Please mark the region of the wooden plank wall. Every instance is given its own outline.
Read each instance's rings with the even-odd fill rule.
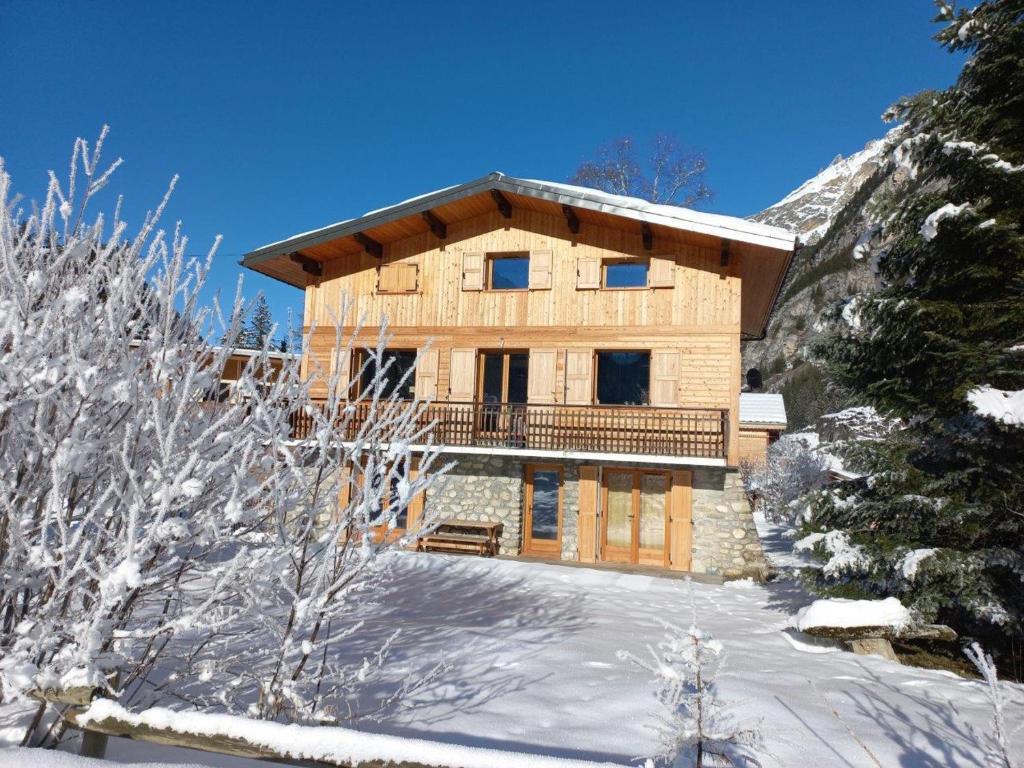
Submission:
[[[345,295],[352,303],[343,320],[349,327],[362,320],[366,325],[361,343],[374,343],[381,316],[389,318],[392,348],[419,349],[429,341],[438,352],[437,399],[448,398],[452,349],[556,350],[554,402],[564,403],[567,350],[633,349],[674,350],[679,354],[678,406],[730,409],[730,465],[738,462],[738,399],[740,376],[741,269],[736,258],[722,268],[719,243],[708,238],[655,243],[651,252],[644,250],[640,233],[586,224],[577,236],[570,235],[564,220],[536,211],[514,209],[511,221],[496,212],[449,224],[446,242],[428,232],[385,245],[383,263],[408,262],[418,265],[419,284],[415,293],[388,296],[376,293],[378,260],[365,253],[327,261],[323,278],[306,290],[306,325],[316,324],[310,351],[327,369],[334,340],[332,315],[340,313]],[[463,290],[463,253],[540,250],[552,251],[551,289],[505,292]],[[653,254],[674,262],[674,288],[577,290],[576,258],[647,258]]]

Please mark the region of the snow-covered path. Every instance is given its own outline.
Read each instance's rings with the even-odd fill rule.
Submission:
[[[805,643],[783,631],[790,615],[809,600],[793,584],[713,586],[650,576],[524,562],[403,553],[395,556],[394,590],[384,607],[369,611],[368,632],[345,653],[360,659],[397,627],[403,629],[387,673],[394,680],[419,674],[442,656],[453,666],[443,679],[417,694],[407,707],[363,728],[384,733],[523,752],[624,763],[653,751],[657,745],[655,687],[646,674],[617,659],[620,648],[640,654],[661,638],[660,618],[688,626],[696,605],[699,626],[723,642],[728,659],[718,681],[722,699],[733,704],[740,721],[759,722],[770,755],[765,765],[926,767],[987,765],[979,743],[986,740],[990,715],[981,685],[943,672],[921,670]],[[113,743],[109,756],[115,759],[181,760],[165,748]],[[1006,718],[1012,724],[1024,718],[1024,688],[1006,686],[1014,703]],[[225,764],[212,756],[203,763]],[[1021,733],[1015,747],[1024,753]]]

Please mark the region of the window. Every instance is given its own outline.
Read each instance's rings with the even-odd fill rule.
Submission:
[[[650,353],[646,351],[640,352],[597,352],[597,399],[600,404],[635,405],[647,405],[649,401],[650,363]]]
[[[604,261],[604,288],[636,288],[648,286],[648,262],[617,261]]]
[[[379,363],[380,369],[384,370],[385,384],[381,396],[388,397],[397,392],[398,399],[409,400],[413,399],[415,376],[413,370],[416,359],[416,352],[412,350],[388,350],[384,351]],[[360,385],[363,393],[369,392],[377,373],[378,365],[367,349],[363,354],[363,359],[367,364],[362,370]],[[405,376],[408,371],[409,375]]]
[[[398,262],[379,266],[377,290],[378,293],[413,293],[417,291],[418,285],[418,265],[414,263]]]
[[[527,290],[529,286],[529,254],[525,252],[519,253],[495,254],[488,254],[488,278],[487,289],[492,290]]]

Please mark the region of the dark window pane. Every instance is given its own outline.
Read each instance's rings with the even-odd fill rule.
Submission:
[[[491,281],[490,288],[496,290],[526,289],[528,286],[529,256],[516,256],[514,257],[492,257],[491,264]]]
[[[650,371],[650,356],[648,352],[599,352],[597,356],[597,390],[598,402],[602,404],[647,405],[648,395]]]
[[[503,355],[499,353],[488,353],[483,356],[483,403],[501,403],[503,384]]]
[[[533,476],[532,518],[531,533],[532,539],[553,540],[558,539],[558,507],[559,473],[555,471],[534,471]]]
[[[647,263],[613,262],[605,264],[605,287],[612,288],[646,287],[648,280],[648,267]]]
[[[400,399],[412,400],[416,374],[412,373],[402,382],[403,376],[414,368],[416,357],[416,352],[411,350],[385,350],[380,361],[380,368],[384,370],[385,384],[381,396],[390,397],[392,393],[397,392]],[[368,393],[376,375],[378,367],[375,360],[371,359],[363,371],[361,385],[364,392]]]
[[[527,402],[528,364],[528,354],[517,354],[509,354],[508,402],[518,404]]]

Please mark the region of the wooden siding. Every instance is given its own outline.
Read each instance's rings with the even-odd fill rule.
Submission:
[[[350,301],[343,319],[350,333],[360,320],[371,325],[384,315],[389,319],[390,346],[412,350],[429,345],[438,351],[436,367],[422,387],[440,400],[463,401],[474,399],[477,355],[480,349],[530,349],[530,403],[582,404],[592,374],[581,361],[598,349],[650,350],[657,379],[652,382],[656,406],[729,409],[729,435],[738,436],[742,269],[735,249],[727,267],[721,265],[720,243],[710,238],[656,242],[653,251],[644,250],[641,232],[588,223],[578,235],[570,235],[564,219],[540,211],[514,208],[511,221],[492,210],[448,225],[445,242],[425,231],[385,244],[383,260],[353,251],[324,263],[324,276],[306,290],[306,325],[316,324],[309,352],[328,369],[334,342],[333,317]],[[659,287],[624,289],[578,289],[579,262],[624,258],[652,259]],[[529,252],[540,257],[530,274],[536,289],[513,291],[482,290],[488,252]],[[405,294],[387,294],[377,291],[380,265],[407,264],[416,267],[416,290]],[[358,344],[375,343],[377,328],[365,325]],[[730,439],[729,464],[739,463],[738,439]]]

